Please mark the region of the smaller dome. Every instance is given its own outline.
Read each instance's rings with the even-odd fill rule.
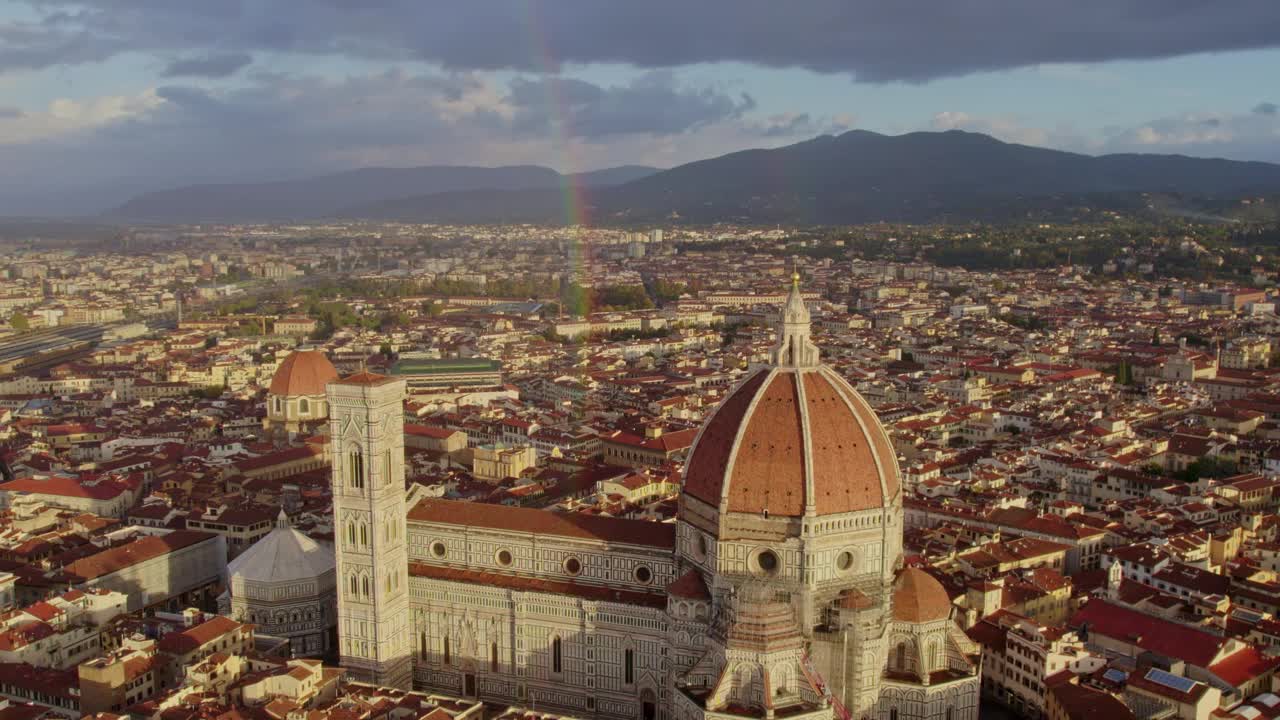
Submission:
[[[911,623],[927,623],[946,619],[950,617],[952,605],[950,597],[940,582],[922,569],[911,567],[902,569],[895,581],[892,601],[894,620]]]
[[[295,529],[278,522],[277,527],[229,563],[227,567],[228,576],[233,581],[264,583],[287,583],[315,579],[335,569],[336,562],[333,552]]]
[[[313,396],[324,395],[327,383],[338,378],[338,372],[323,352],[316,350],[292,352],[281,364],[274,375],[269,388],[270,394],[285,396]]]

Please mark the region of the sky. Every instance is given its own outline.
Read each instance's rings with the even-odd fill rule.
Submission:
[[[666,167],[747,148],[774,147],[856,128],[891,134],[964,128],[1004,140],[1086,153],[1149,152],[1280,162],[1280,3],[1275,0],[845,0],[646,0],[642,3],[594,0],[0,0],[0,214],[78,214],[102,210],[140,192],[192,183],[281,179],[367,166],[542,164],[567,173],[633,163]]]

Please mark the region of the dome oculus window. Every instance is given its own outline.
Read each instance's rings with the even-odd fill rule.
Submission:
[[[570,557],[565,560],[563,565],[565,572],[571,575],[578,575],[582,569],[581,561],[575,557]]]
[[[778,556],[773,550],[764,550],[756,555],[755,564],[761,574],[769,575],[773,575],[777,573],[780,566],[780,561]]]
[[[446,547],[443,542],[437,541],[432,544],[430,549],[433,556],[437,558],[443,558],[446,554]]]
[[[843,572],[847,572],[852,568],[854,563],[853,559],[853,555],[851,551],[846,550],[839,553],[836,558],[836,565],[837,569]]]
[[[505,549],[498,552],[496,556],[497,563],[503,566],[511,566],[513,559],[513,557],[510,551]]]
[[[646,566],[642,565],[635,568],[634,573],[634,577],[636,581],[645,584],[649,583],[652,579],[652,571]]]

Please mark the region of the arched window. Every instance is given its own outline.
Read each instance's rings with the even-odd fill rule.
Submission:
[[[283,405],[281,397],[278,396],[274,398],[275,414],[282,414],[283,410]]]
[[[353,449],[348,454],[348,473],[350,477],[352,487],[359,489],[363,489],[365,485],[364,469],[364,465],[362,452],[358,449]]]
[[[558,673],[562,672],[562,646],[561,639],[557,637],[552,640],[552,670],[554,673]]]
[[[358,581],[356,575],[352,574],[350,577],[350,594],[353,598],[357,596],[358,592]]]
[[[447,665],[451,664],[451,651],[450,638],[446,634],[443,639],[443,662]]]
[[[929,644],[927,672],[931,672],[940,669],[939,645],[935,639]]]
[[[634,650],[628,647],[624,652],[624,683],[630,684],[634,683]]]
[[[366,576],[362,578],[362,584],[363,596],[367,599],[370,595],[370,583],[369,578]]]
[[[490,651],[490,670],[495,673],[499,671],[499,651],[498,644],[495,642],[491,644]]]
[[[425,631],[420,634],[420,655],[423,660],[428,659],[429,653],[429,640],[428,635]]]
[[[308,398],[299,398],[299,414],[308,414],[310,410]]]
[[[351,521],[347,521],[347,535],[349,546],[354,547],[356,546],[356,532],[354,523]]]
[[[891,720],[898,720],[899,715],[897,708],[891,708],[889,716]]]
[[[359,533],[360,545],[363,547],[367,547],[369,542],[367,525],[362,522],[359,526]]]
[[[903,642],[899,642],[896,648],[896,658],[895,665],[898,670],[907,670],[907,646],[904,640]]]

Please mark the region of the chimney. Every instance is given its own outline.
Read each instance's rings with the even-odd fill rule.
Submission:
[[[658,424],[648,424],[645,429],[645,437],[648,439],[655,439],[661,437],[663,432],[662,426]]]

